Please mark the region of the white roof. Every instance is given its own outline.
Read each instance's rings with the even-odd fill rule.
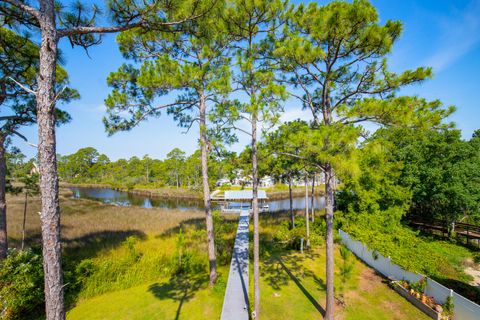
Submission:
[[[224,199],[227,200],[252,200],[253,198],[253,190],[228,190],[224,192]],[[258,199],[268,199],[265,190],[258,190]]]

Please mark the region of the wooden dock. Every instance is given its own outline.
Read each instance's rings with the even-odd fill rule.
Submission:
[[[248,297],[249,275],[249,210],[242,210],[240,214],[239,222],[234,246],[226,290],[222,309],[221,320],[249,320],[249,302]]]

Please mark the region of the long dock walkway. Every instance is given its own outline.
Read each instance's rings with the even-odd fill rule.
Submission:
[[[249,320],[249,314],[248,290],[249,282],[249,210],[241,210],[240,215],[239,222],[233,251],[228,280],[225,293],[221,317],[221,320]]]

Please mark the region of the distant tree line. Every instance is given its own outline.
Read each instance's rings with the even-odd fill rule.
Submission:
[[[163,160],[151,158],[148,154],[141,158],[134,156],[128,159],[119,159],[113,162],[104,154],[92,147],[85,147],[72,154],[58,157],[58,168],[59,176],[62,181],[73,183],[90,183],[107,184],[117,187],[127,188],[142,187],[158,188],[163,187],[187,188],[196,190],[200,190],[202,185],[200,150],[196,151],[190,155],[178,148],[171,150]],[[233,152],[221,157],[211,155],[209,171],[210,185],[214,187],[216,180],[230,175],[236,165],[237,157]]]

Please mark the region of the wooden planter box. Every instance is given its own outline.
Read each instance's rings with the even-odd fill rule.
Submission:
[[[409,291],[402,286],[396,281],[392,281],[392,288],[398,293],[408,300],[408,301],[414,305],[424,313],[433,319],[439,320],[443,319],[442,314],[437,311],[433,309],[428,305],[425,304],[415,296],[411,295]]]

